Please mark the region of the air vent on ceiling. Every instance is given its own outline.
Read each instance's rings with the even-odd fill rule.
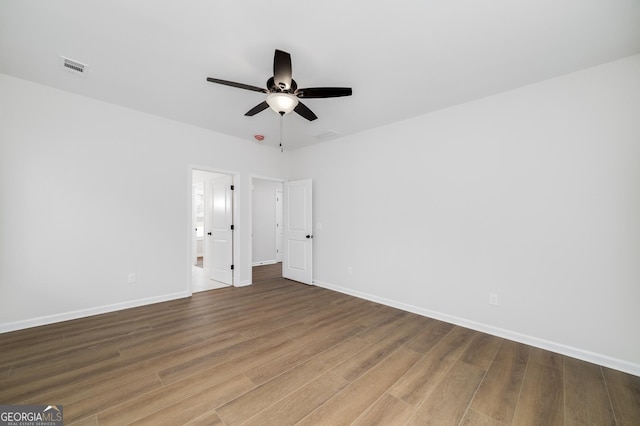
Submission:
[[[82,63],[65,57],[61,56],[62,65],[64,69],[76,75],[86,77],[88,70],[88,65]]]
[[[327,130],[327,131],[322,132],[315,135],[313,136],[317,139],[323,141],[331,139],[339,135],[338,134],[337,132],[331,130]]]

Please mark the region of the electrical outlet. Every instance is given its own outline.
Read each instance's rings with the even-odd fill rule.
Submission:
[[[489,304],[494,305],[498,305],[498,294],[494,293],[490,293],[489,296]]]
[[[135,283],[136,281],[136,274],[134,273],[129,273],[128,276],[128,283]]]

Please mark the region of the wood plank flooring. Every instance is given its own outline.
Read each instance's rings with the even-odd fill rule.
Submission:
[[[254,268],[254,286],[211,290],[183,299],[0,335],[0,404],[63,404],[66,425],[287,425],[587,425],[640,425],[640,378],[631,375],[331,291],[282,279],[279,264]]]

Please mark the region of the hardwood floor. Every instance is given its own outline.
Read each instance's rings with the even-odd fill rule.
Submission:
[[[640,425],[640,378],[588,363],[338,293],[280,278],[279,264],[254,268],[254,286],[219,289],[196,294],[189,298],[0,335],[0,404],[63,404],[66,425],[184,424],[195,425],[349,425]]]

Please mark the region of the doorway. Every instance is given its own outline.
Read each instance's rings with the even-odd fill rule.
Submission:
[[[283,182],[275,180],[253,177],[252,183],[252,282],[260,281],[266,270],[271,278],[276,270],[280,277],[283,257]]]
[[[234,282],[234,264],[233,259],[234,247],[233,236],[234,226],[233,175],[196,169],[192,169],[192,210],[191,237],[192,241],[190,258],[191,268],[191,292],[197,292],[232,286]]]

